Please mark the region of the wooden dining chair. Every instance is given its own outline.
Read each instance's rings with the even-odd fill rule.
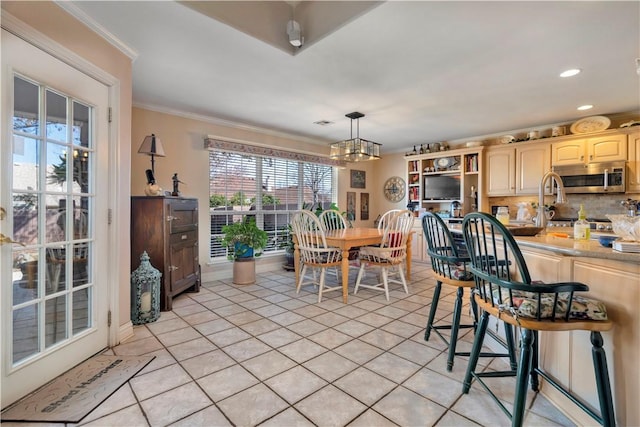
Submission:
[[[347,225],[345,218],[336,210],[329,209],[323,211],[318,217],[322,226],[325,231],[327,230],[346,229]]]
[[[386,211],[381,217],[377,226],[378,230],[383,231],[385,227],[389,224],[390,219],[396,214],[402,211],[399,209],[393,209]]]
[[[322,212],[318,217],[323,227],[324,231],[347,229],[348,226],[346,220],[343,215],[342,216],[338,210],[329,209]],[[358,257],[359,248],[356,247],[349,250],[349,268],[359,268]],[[339,275],[341,270],[340,268],[337,268],[329,270],[334,273],[336,277],[340,277]]]
[[[606,309],[603,303],[584,296],[583,292],[588,291],[588,286],[579,282],[547,283],[533,282],[523,256],[512,234],[494,217],[485,213],[472,213],[465,216],[463,227],[464,238],[470,258],[469,270],[473,273],[475,282],[474,299],[482,312],[478,325],[463,385],[463,393],[468,393],[474,378],[487,390],[505,414],[511,418],[512,426],[522,426],[529,376],[532,389],[537,392],[539,387],[540,376],[598,422],[606,426],[616,425],[608,370],[601,332],[612,328],[612,322],[607,319]],[[576,396],[566,387],[546,373],[538,364],[539,341],[537,332],[576,331],[590,331],[595,378],[600,407],[600,416]],[[515,382],[515,396],[512,411],[508,410],[491,390],[484,377],[514,376],[513,371],[503,372],[476,370],[479,355],[486,333],[490,315],[521,329],[520,353]]]
[[[318,287],[318,303],[320,303],[324,292],[343,289],[340,283],[335,286],[328,286],[326,282],[326,272],[328,268],[340,266],[342,258],[342,253],[339,248],[331,247],[327,245],[325,233],[323,226],[318,217],[313,213],[307,210],[300,210],[295,213],[291,221],[292,230],[295,235],[300,256],[300,261],[302,267],[296,287],[297,294],[303,285],[312,284]],[[305,282],[307,273],[313,273],[309,281]],[[320,270],[319,277],[313,272]]]
[[[394,214],[385,228],[381,244],[378,246],[365,246],[360,248],[359,256],[360,262],[360,267],[356,281],[354,292],[355,295],[360,287],[384,291],[386,299],[389,300],[389,282],[401,284],[408,295],[408,289],[404,272],[402,266],[407,254],[407,242],[409,238],[415,217],[410,211],[401,211]],[[373,285],[361,283],[366,267],[376,267],[381,269],[382,282]],[[399,280],[395,279],[389,274],[395,267],[397,269]]]

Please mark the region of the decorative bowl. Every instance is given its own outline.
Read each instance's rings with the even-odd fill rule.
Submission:
[[[611,220],[614,233],[623,240],[640,242],[640,216],[636,216],[632,217],[625,214],[611,214],[606,217]]]
[[[507,228],[511,233],[512,235],[517,236],[534,236],[542,231],[544,227],[526,226],[507,226]]]
[[[618,238],[615,236],[599,236],[598,240],[601,245],[608,248],[612,247],[613,242]]]

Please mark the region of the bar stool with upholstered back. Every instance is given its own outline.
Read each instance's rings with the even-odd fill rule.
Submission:
[[[523,422],[528,380],[530,375],[532,389],[538,392],[540,376],[597,421],[606,426],[616,425],[606,358],[601,331],[611,330],[612,322],[607,320],[606,309],[603,303],[578,294],[588,290],[588,285],[576,282],[546,284],[532,280],[523,256],[512,234],[494,217],[484,213],[470,213],[463,220],[463,234],[471,261],[469,268],[474,275],[476,286],[474,292],[475,301],[482,311],[463,384],[463,393],[468,393],[474,377],[490,394],[502,410],[511,418],[512,426],[521,426]],[[600,407],[600,416],[538,365],[538,331],[581,331],[590,331],[595,378]],[[486,333],[489,316],[494,316],[521,329],[521,347],[516,379],[514,405],[511,413],[497,398],[483,378],[503,376],[513,376],[513,372],[476,372],[478,357]]]
[[[451,371],[454,364],[454,356],[469,356],[470,352],[456,352],[459,329],[475,328],[477,323],[477,306],[470,292],[475,286],[474,276],[467,269],[467,265],[470,260],[464,246],[457,243],[444,221],[436,214],[427,212],[421,221],[428,248],[427,249],[436,283],[432,300],[424,337],[425,341],[429,341],[431,331],[435,332],[449,347],[447,363],[447,370]],[[436,326],[434,323],[443,284],[457,289],[452,319],[450,325],[440,321]],[[473,324],[460,324],[465,289],[469,290],[473,320]],[[516,365],[515,347],[511,325],[505,323],[506,347],[510,350],[511,364],[514,369]],[[483,353],[482,356],[494,357],[507,355],[499,353]],[[439,332],[444,329],[451,331],[449,340]]]

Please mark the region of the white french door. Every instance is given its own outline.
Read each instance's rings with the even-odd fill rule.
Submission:
[[[2,408],[107,346],[109,329],[107,319],[109,309],[107,256],[108,160],[108,126],[109,88],[101,83],[2,29],[2,126],[0,187],[2,191],[1,205],[7,214],[0,224],[1,233],[21,243],[1,245],[1,305],[2,373],[1,378]]]

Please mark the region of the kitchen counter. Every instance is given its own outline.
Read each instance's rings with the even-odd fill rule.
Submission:
[[[601,246],[597,239],[593,238],[587,241],[577,241],[569,237],[558,237],[551,234],[545,234],[534,236],[513,236],[518,244],[522,247],[547,250],[554,253],[568,256],[593,258],[613,260],[625,262],[634,262],[640,264],[640,253],[621,252]],[[462,233],[461,225],[457,224],[450,224],[449,227],[452,232],[458,233]],[[558,232],[557,230],[548,230],[548,233]]]
[[[616,251],[611,248],[604,247],[595,239],[591,239],[587,241],[577,241],[570,238],[557,237],[552,235],[543,235],[530,237],[520,236],[515,236],[516,240],[521,247],[527,247],[539,249],[544,249],[559,254],[571,256],[614,260],[619,261],[640,263],[640,254],[636,253],[622,252]]]
[[[597,240],[576,241],[568,237],[558,237],[551,234],[531,237],[514,236],[521,250],[533,279],[549,283],[578,281],[589,286],[589,296],[605,303],[609,319],[614,323],[613,329],[602,333],[614,398],[615,414],[618,425],[640,426],[640,406],[634,401],[640,393],[640,295],[640,254],[619,252],[601,246]],[[582,331],[540,333],[540,362],[546,371],[566,385],[592,407],[598,407],[592,363],[589,353],[590,349],[589,334]],[[541,392],[552,402],[561,409],[578,425],[590,425],[595,422],[553,388],[543,385]],[[461,233],[461,225],[450,225],[451,232]],[[558,230],[547,229],[550,233]]]

